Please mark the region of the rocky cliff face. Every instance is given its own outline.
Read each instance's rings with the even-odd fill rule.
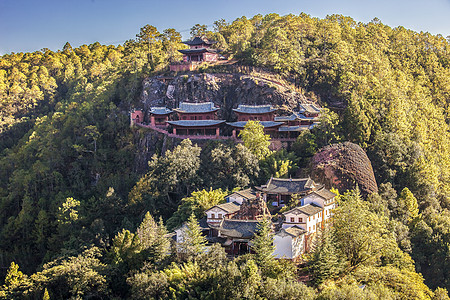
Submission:
[[[362,194],[367,195],[378,191],[378,189],[371,163],[363,149],[358,145],[348,142],[330,145],[323,148],[312,157],[310,167],[311,175],[314,180],[325,184],[327,188],[336,187],[341,192],[351,189],[358,185]]]
[[[171,108],[176,108],[181,101],[198,102],[212,101],[221,108],[218,114],[218,118],[230,121],[237,119],[232,112],[232,108],[236,108],[240,104],[258,105],[261,104],[270,104],[283,110],[297,109],[299,102],[309,102],[303,94],[293,91],[290,86],[281,83],[274,80],[266,79],[261,77],[242,74],[222,74],[196,73],[198,74],[180,75],[172,78],[156,77],[147,78],[143,83],[143,91],[141,97],[142,106],[146,112],[153,106],[165,106]]]
[[[149,122],[148,112],[152,106],[165,106],[169,108],[176,108],[181,101],[198,102],[212,101],[219,109],[217,118],[235,122],[236,117],[232,110],[240,104],[256,105],[263,104],[271,104],[282,112],[286,112],[298,109],[298,103],[312,102],[302,93],[297,91],[290,85],[272,78],[271,74],[252,75],[241,73],[192,73],[173,77],[158,76],[146,78],[143,82],[143,88],[138,107],[144,110],[144,122]],[[161,153],[178,144],[179,140],[165,136],[151,130],[137,132],[135,137],[136,151],[136,170],[141,173],[146,171],[148,162],[154,153]],[[205,144],[207,141],[194,141],[199,144]],[[230,135],[231,132],[224,132]]]

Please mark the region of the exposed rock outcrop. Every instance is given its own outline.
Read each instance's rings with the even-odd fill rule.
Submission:
[[[198,102],[213,101],[220,110],[217,116],[221,119],[234,120],[235,116],[232,112],[232,108],[236,108],[238,104],[248,104],[252,105],[265,104],[271,104],[276,107],[286,110],[297,109],[299,102],[310,102],[304,94],[294,91],[291,86],[272,80],[252,75],[248,75],[240,73],[233,74],[223,73],[218,74],[202,73],[192,73],[188,75],[179,75],[172,78],[164,77],[151,77],[144,80],[141,100],[144,110],[148,111],[151,106],[165,106],[169,108],[177,107],[180,101]]]
[[[311,175],[314,180],[325,184],[327,188],[336,187],[341,192],[351,189],[358,185],[362,195],[367,195],[378,191],[378,189],[371,163],[363,149],[358,145],[348,142],[330,145],[323,148],[312,157],[310,165]]]

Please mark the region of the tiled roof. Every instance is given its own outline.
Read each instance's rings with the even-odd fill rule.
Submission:
[[[208,223],[206,218],[203,218],[198,220],[198,223],[201,229],[204,230],[210,229],[210,227]],[[182,228],[186,228],[187,226],[187,222],[184,222],[182,225],[174,229],[174,231],[175,231]]]
[[[314,215],[318,213],[324,209],[314,204],[306,204],[308,205],[301,206],[299,209],[307,215]]]
[[[313,104],[300,104],[299,107],[300,107],[300,111],[301,113],[305,112],[312,113],[319,113],[321,109]]]
[[[201,127],[214,126],[219,125],[225,122],[225,120],[180,120],[176,121],[168,121],[166,122],[172,125],[186,127]]]
[[[301,235],[306,233],[307,231],[295,225],[286,229],[283,228],[275,234],[282,236],[289,235],[293,237],[297,237]]]
[[[159,115],[163,115],[172,113],[172,110],[169,109],[165,107],[151,107],[150,109],[150,113],[152,114]]]
[[[313,180],[309,178],[297,179],[291,179],[271,178],[266,185],[257,188],[265,192],[270,193],[289,194],[306,192],[313,188],[315,184]]]
[[[284,123],[280,122],[268,121],[257,121],[265,128],[269,128],[273,127],[280,126]],[[240,128],[244,128],[248,121],[239,121],[237,122],[228,122],[227,124],[233,127]]]
[[[183,113],[198,113],[213,112],[218,110],[218,108],[214,106],[214,103],[212,102],[191,103],[186,102],[180,102],[179,107],[173,110],[175,111]]]
[[[285,122],[287,121],[304,120],[309,120],[313,121],[317,119],[316,117],[307,117],[302,114],[297,112],[293,112],[290,116],[282,116],[274,117],[274,120],[277,121],[281,121]]]
[[[206,38],[202,37],[195,36],[192,40],[184,42],[182,43],[189,45],[198,45],[205,44],[212,45],[213,42],[208,41]]]
[[[239,105],[237,109],[233,109],[233,111],[240,113],[254,114],[258,114],[269,113],[277,110],[273,108],[272,105]]]
[[[260,221],[256,220],[238,220],[226,219],[222,221],[222,222],[218,228],[217,228],[221,234],[228,237],[239,238],[243,238],[248,239],[253,237],[257,231],[258,225]]]
[[[286,132],[291,131],[289,132],[297,131],[301,131],[311,129],[311,126],[309,125],[299,125],[295,126],[282,126],[277,130],[281,132]]]
[[[327,200],[331,199],[337,195],[330,191],[325,188],[323,188],[317,191],[314,191],[313,193],[318,195],[324,199]]]
[[[296,207],[290,210],[283,213],[283,215],[292,214],[292,213],[296,214],[303,213],[307,215],[308,216],[314,215],[318,213],[324,209],[314,204],[308,204],[300,207]]]
[[[237,194],[246,199],[254,199],[256,198],[256,194],[255,193],[252,189],[248,188],[250,189],[240,190],[242,191],[237,191],[233,193],[228,196],[229,197],[235,194]]]
[[[240,208],[240,205],[235,202],[228,202],[230,203],[225,203],[217,205],[216,205],[213,207],[211,209],[215,207],[219,208],[230,214],[231,213],[237,212]]]
[[[217,50],[215,49],[199,48],[197,49],[182,49],[178,50],[180,53],[185,54],[204,53],[205,52],[213,53],[217,53]]]

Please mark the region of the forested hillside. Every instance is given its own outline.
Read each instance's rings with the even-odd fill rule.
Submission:
[[[402,27],[392,28],[375,19],[367,25],[336,14],[320,20],[304,14],[283,16],[271,15],[239,18],[230,23],[219,19],[211,32],[198,23],[192,29],[192,35],[207,35],[225,55],[241,66],[254,66],[280,77],[294,89],[304,91],[325,107],[320,126],[301,135],[288,151],[283,150],[262,158],[241,144],[211,142],[202,149],[188,140],[162,154],[158,148],[145,174],[136,173],[137,145],[144,132],[129,126],[129,109],[138,105],[144,78],[167,73],[169,62],[181,59],[176,49],[182,49],[181,35],[171,28],[160,32],[152,26],[145,25],[136,37],[119,46],[108,46],[97,43],[72,48],[68,42],[59,52],[46,49],[37,52],[8,54],[0,57],[0,283],[0,298],[41,298],[46,295],[56,299],[92,297],[97,298],[185,298],[189,296],[196,298],[339,299],[381,298],[386,299],[449,299],[444,288],[450,289],[450,45],[444,37],[410,31]],[[167,229],[175,228],[191,216],[202,217],[206,209],[222,201],[227,191],[263,183],[270,176],[288,176],[308,167],[309,160],[322,146],[349,140],[367,150],[380,191],[362,199],[357,190],[342,194],[333,229],[324,233],[321,241],[302,266],[267,258],[270,250],[262,235],[257,253],[228,262],[222,249],[216,247],[208,255],[191,249],[182,257],[168,250]],[[225,66],[203,66],[199,72],[230,72]],[[296,280],[303,274],[310,274],[309,288]],[[195,232],[194,217],[189,222]],[[203,241],[196,239],[193,244],[202,245]]]

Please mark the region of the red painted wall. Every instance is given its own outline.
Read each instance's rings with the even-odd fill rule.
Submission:
[[[236,112],[238,116],[238,121],[258,120],[261,121],[273,121],[273,112],[264,114],[248,114],[240,113]]]
[[[143,121],[143,112],[140,110],[136,110],[132,112],[131,113],[131,119],[133,123],[142,123]]]
[[[214,112],[210,112],[206,113],[178,113],[178,116],[179,120],[212,120],[216,119],[216,113]]]

